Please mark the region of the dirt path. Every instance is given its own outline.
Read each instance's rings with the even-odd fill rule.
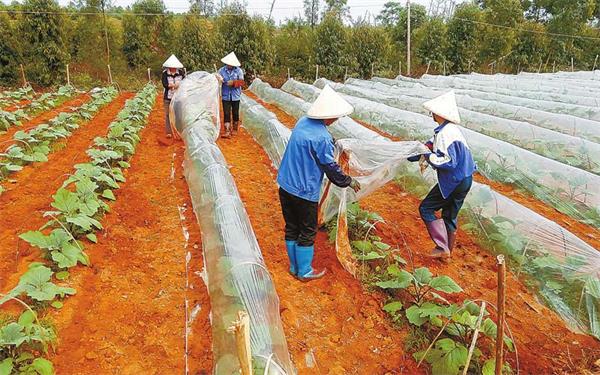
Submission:
[[[406,251],[405,256],[408,260],[408,249],[412,252],[416,267],[427,266],[436,274],[446,274],[458,282],[465,290],[462,298],[481,299],[494,302],[496,290],[496,274],[495,257],[475,243],[472,237],[460,230],[458,235],[457,248],[451,262],[447,264],[430,259],[426,255],[431,249],[431,242],[418,213],[419,199],[401,190],[398,185],[391,183],[361,201],[361,207],[380,214],[386,220],[386,224],[378,225],[378,233],[387,242]],[[508,278],[508,289],[510,293],[507,298],[508,320],[520,349],[520,370],[530,373],[575,372],[583,368],[590,368],[589,360],[600,356],[600,342],[590,336],[575,334],[568,330],[562,320],[553,312],[539,303],[523,284],[510,272]],[[267,108],[276,114],[279,120],[288,127],[293,127],[295,119],[274,106],[266,104]]]
[[[189,339],[189,374],[209,373],[212,368],[211,339],[209,318],[210,306],[207,291],[198,274],[203,267],[200,232],[193,213],[181,166],[183,151],[181,143],[167,147],[157,144],[163,130],[163,112],[162,99],[160,95],[149,119],[149,124],[141,133],[142,138],[126,174],[127,180],[116,193],[117,201],[111,205],[111,212],[102,220],[105,230],[98,236],[99,244],[86,246],[93,266],[74,268],[71,283],[77,290],[77,295],[68,299],[63,309],[52,314],[61,340],[52,359],[59,374],[182,374],[186,365],[185,349],[186,299],[189,315],[196,309]],[[189,250],[191,259],[186,273],[186,254]],[[182,225],[189,231],[189,240],[185,238]],[[186,274],[190,287],[186,289]],[[184,210],[180,219],[180,207]]]
[[[382,294],[366,292],[358,280],[351,277],[338,262],[332,245],[327,242],[327,233],[318,232],[316,247],[316,266],[326,267],[329,271],[326,278],[303,284],[288,274],[288,262],[283,243],[283,222],[275,178],[276,172],[272,169],[270,161],[262,149],[243,129],[240,134],[229,140],[220,140],[219,145],[226,159],[248,213],[269,270],[272,274],[281,303],[281,313],[290,352],[300,374],[384,374],[388,372],[415,374],[419,373],[411,356],[404,352],[403,344],[406,333],[393,327],[381,309],[385,299]]]
[[[14,133],[20,130],[27,130],[35,127],[53,118],[62,112],[72,112],[71,107],[76,107],[80,106],[91,99],[91,96],[86,93],[79,95],[72,99],[66,101],[57,107],[53,109],[33,117],[29,120],[23,120],[21,126],[13,126],[3,133],[0,132],[0,149],[5,149],[11,142]]]
[[[541,215],[563,226],[584,241],[600,251],[600,230],[579,221],[565,214],[560,212],[529,194],[521,192],[509,185],[489,180],[479,174],[475,174],[475,180],[489,186],[513,200]],[[295,119],[276,106],[265,102],[260,99],[247,89],[244,93],[264,106],[276,115],[282,123],[295,123]],[[402,139],[383,132],[380,130],[368,124],[358,121],[364,126],[390,139],[397,141]]]
[[[61,185],[76,164],[88,159],[85,152],[95,137],[106,134],[107,127],[124,105],[126,99],[130,98],[133,94],[122,94],[101,110],[89,122],[85,123],[67,139],[64,147],[48,155],[48,161],[44,163],[37,163],[27,166],[21,171],[11,176],[11,182],[3,183],[6,190],[0,197],[0,290],[4,290],[7,285],[14,286],[19,276],[27,268],[27,263],[23,258],[39,256],[39,252],[28,247],[25,242],[18,239],[18,235],[29,230],[35,230],[45,223],[46,219],[42,217],[43,211],[48,209],[52,200],[52,196]]]

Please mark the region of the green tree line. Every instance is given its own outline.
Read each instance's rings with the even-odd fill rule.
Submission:
[[[114,7],[109,0],[77,0],[62,8],[55,0],[25,0],[11,5],[0,5],[0,86],[18,85],[21,80],[21,63],[28,81],[36,85],[46,86],[65,82],[65,65],[69,64],[72,82],[85,87],[108,81],[107,64],[111,66],[112,78],[123,87],[139,86],[145,80],[147,67],[157,78],[163,61],[172,53],[176,54],[188,70],[212,70],[220,65],[219,59],[232,50],[238,55],[248,76],[260,75],[276,81],[291,76],[303,79],[314,78],[319,65],[319,75],[334,79],[352,76],[367,78],[373,75],[394,76],[401,70],[406,74],[407,9],[398,2],[388,2],[377,17],[352,19],[346,0],[326,0],[323,6],[318,0],[304,0],[304,15],[278,24],[259,16],[251,16],[241,2],[219,8],[210,0],[192,0],[187,14],[175,14],[168,11],[163,0],[137,0],[128,8]],[[422,5],[411,6],[411,46],[412,74],[435,73],[547,71],[575,68],[588,70],[599,66],[600,42],[600,0],[480,0],[459,4],[448,18],[431,17]]]

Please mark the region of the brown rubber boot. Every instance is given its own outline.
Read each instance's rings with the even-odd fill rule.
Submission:
[[[448,244],[448,233],[443,219],[438,219],[432,222],[425,222],[429,235],[436,245],[429,256],[436,258],[445,258],[450,257],[450,250]]]

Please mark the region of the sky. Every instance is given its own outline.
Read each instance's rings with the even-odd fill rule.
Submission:
[[[295,17],[303,14],[303,0],[275,0],[275,6],[273,12],[273,18],[277,24],[286,19]],[[377,16],[387,1],[385,0],[348,0],[348,4],[353,19],[370,14],[373,17]],[[250,14],[259,14],[264,16],[268,16],[272,0],[247,0],[247,8]],[[163,0],[169,10],[178,13],[185,12],[189,7],[189,0]],[[125,7],[132,4],[135,0],[113,0],[114,5]],[[411,3],[417,3],[425,6],[429,9],[430,0],[411,0]],[[61,5],[67,5],[70,0],[58,0]],[[407,0],[400,0],[399,2],[405,5]],[[9,4],[12,0],[0,0]],[[322,0],[320,9],[322,10],[324,1]],[[215,0],[215,4],[221,1]]]

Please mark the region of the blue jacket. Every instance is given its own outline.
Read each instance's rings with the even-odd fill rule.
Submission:
[[[452,123],[446,122],[434,129],[434,136],[429,142],[433,147],[433,152],[425,155],[428,162],[437,172],[440,189],[443,198],[447,198],[462,181],[464,178],[472,176],[476,169],[476,166],[468,145],[459,127]]]
[[[332,183],[341,187],[348,187],[352,179],[343,173],[334,159],[334,147],[333,138],[327,130],[323,120],[311,119],[303,116],[297,123],[292,132],[282,159],[278,174],[277,181],[280,187],[290,194],[309,201],[318,202],[324,174],[326,174]]]
[[[235,67],[231,70],[227,69],[227,66],[223,66],[219,71],[219,74],[223,77],[222,90],[222,100],[227,101],[239,101],[241,98],[241,94],[242,90],[241,87],[231,87],[227,85],[227,82],[231,80],[244,80],[244,74],[241,68]]]

